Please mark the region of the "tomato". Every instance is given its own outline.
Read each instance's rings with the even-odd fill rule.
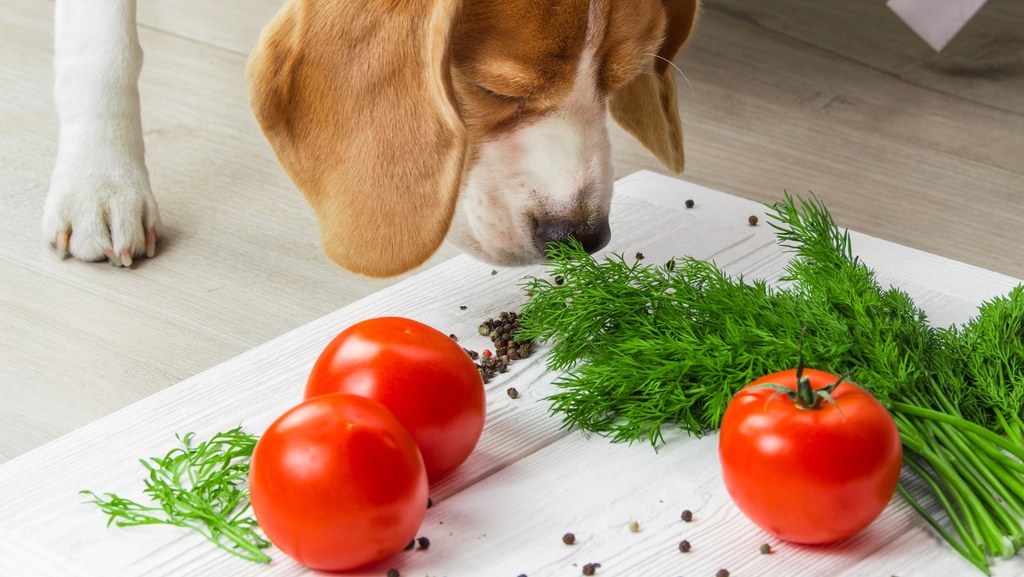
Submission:
[[[380,317],[356,323],[338,334],[321,353],[309,376],[305,393],[306,399],[327,393],[342,392],[356,394],[372,398],[390,409],[409,431],[421,450],[430,482],[434,482],[446,476],[466,460],[477,444],[485,422],[486,404],[484,385],[478,370],[466,352],[449,336],[423,323],[401,317]]]
[[[902,449],[898,430],[890,414],[871,394],[854,384],[824,371],[803,368],[800,362],[800,368],[773,373],[754,381],[738,392],[725,411],[720,431],[719,450],[723,478],[727,491],[740,510],[757,526],[780,539],[803,544],[827,543],[850,537],[865,528],[883,511],[895,491],[902,465]],[[829,392],[834,405],[820,391]]]
[[[385,558],[404,549],[417,533],[425,515],[428,493],[427,479],[420,452],[408,432],[388,410],[373,400],[353,395],[333,394],[306,401],[283,414],[270,426],[256,444],[250,464],[250,502],[258,523],[277,548],[310,568],[329,571],[349,570]]]

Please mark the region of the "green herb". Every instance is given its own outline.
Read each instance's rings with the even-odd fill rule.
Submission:
[[[787,196],[767,214],[780,244],[794,255],[778,285],[730,277],[714,264],[689,257],[670,260],[671,266],[642,266],[615,254],[598,263],[576,243],[551,247],[549,274],[564,279],[560,286],[538,277],[526,280],[531,296],[520,316],[523,336],[551,344],[548,367],[565,373],[556,383],[562,390],[551,396],[552,410],[562,414],[565,426],[607,435],[617,441],[662,443],[662,428],[670,424],[697,436],[718,428],[725,408],[737,390],[755,378],[793,365],[804,326],[806,365],[839,374],[851,373],[851,379],[871,391],[894,415],[904,444],[909,479],[899,490],[947,542],[984,572],[991,558],[1015,555],[1024,545],[1024,421],[1024,286],[982,305],[976,318],[961,327],[930,327],[925,314],[900,288],[880,286],[871,270],[854,255],[849,235],[839,229],[821,202]],[[927,512],[925,500],[946,509],[943,523]]]
[[[271,559],[263,550],[271,545],[259,532],[255,519],[248,515],[249,507],[247,480],[250,460],[257,438],[238,427],[193,445],[195,433],[176,436],[182,445],[162,456],[139,461],[149,473],[144,491],[156,504],[150,507],[108,492],[102,498],[90,490],[80,492],[93,498],[89,502],[97,505],[109,516],[107,525],[129,526],[155,524],[166,524],[194,529],[221,548],[244,559],[267,564]]]

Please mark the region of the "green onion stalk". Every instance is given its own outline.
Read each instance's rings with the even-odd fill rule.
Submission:
[[[686,256],[655,264],[614,254],[598,262],[574,242],[549,247],[549,278],[529,277],[524,285],[531,296],[521,312],[522,336],[550,344],[548,368],[562,373],[550,401],[566,427],[609,436],[613,441],[664,443],[663,430],[671,426],[699,436],[718,429],[727,404],[742,386],[765,374],[795,365],[803,333],[806,365],[851,377],[888,407],[901,433],[906,464],[899,491],[951,547],[986,574],[993,558],[1013,556],[1024,546],[1024,337],[1024,286],[980,306],[977,316],[961,326],[933,327],[907,293],[895,287],[882,287],[871,270],[854,255],[849,233],[839,229],[821,201],[794,197],[788,194],[768,210],[779,244],[794,255],[778,284],[729,276],[713,263]]]

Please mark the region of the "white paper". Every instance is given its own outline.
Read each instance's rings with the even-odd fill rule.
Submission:
[[[888,6],[899,16],[936,51],[941,51],[974,15],[987,0],[888,0]]]

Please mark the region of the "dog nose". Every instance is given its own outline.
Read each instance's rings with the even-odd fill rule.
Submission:
[[[582,245],[583,249],[589,254],[593,253],[606,246],[610,239],[610,228],[607,218],[598,224],[559,219],[538,221],[534,230],[534,244],[542,252],[546,253],[549,243],[564,243],[573,238]]]

